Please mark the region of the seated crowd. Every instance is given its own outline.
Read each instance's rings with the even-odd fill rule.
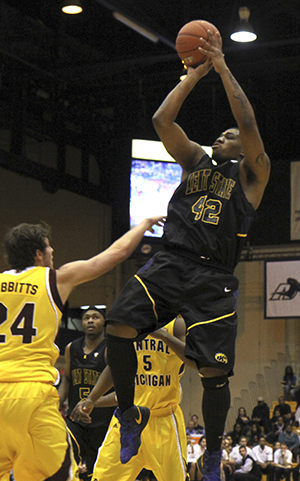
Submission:
[[[262,397],[258,398],[257,406],[253,409],[251,419],[247,415],[245,408],[239,408],[235,424],[230,432],[224,434],[222,445],[222,461],[221,478],[225,481],[260,481],[265,474],[264,481],[279,481],[283,478],[287,481],[300,481],[300,440],[298,432],[299,423],[295,418],[295,413],[292,413],[291,406],[285,402],[284,396],[279,396],[278,405],[274,408],[272,417],[270,417],[270,409]],[[199,481],[203,479],[201,463],[201,457],[205,450],[206,446],[205,432],[203,427],[198,424],[198,417],[194,414],[186,427],[187,439],[187,453],[188,469],[191,481]]]

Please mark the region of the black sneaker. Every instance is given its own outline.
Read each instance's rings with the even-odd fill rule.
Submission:
[[[216,451],[211,454],[206,450],[203,455],[199,458],[197,462],[200,469],[203,475],[203,481],[220,481],[221,451]]]
[[[121,447],[120,456],[121,463],[125,464],[130,461],[133,456],[137,455],[141,442],[140,435],[143,430],[147,424],[150,414],[150,410],[146,407],[134,406],[125,411],[122,415],[118,407],[114,414],[120,422]]]

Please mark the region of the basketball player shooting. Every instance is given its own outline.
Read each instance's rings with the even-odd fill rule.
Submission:
[[[187,78],[176,86],[168,95],[153,117],[154,128],[168,152],[182,168],[182,181],[170,201],[163,236],[164,251],[158,252],[127,284],[115,301],[107,317],[107,355],[119,403],[118,419],[121,425],[121,461],[126,464],[137,452],[140,445],[140,434],[146,425],[149,415],[147,408],[134,405],[134,382],[137,364],[133,342],[170,321],[180,312],[187,324],[186,355],[197,363],[204,390],[202,408],[207,440],[207,450],[203,459],[204,480],[220,481],[220,446],[230,402],[228,378],[233,372],[237,319],[236,308],[238,280],[234,275],[234,269],[237,264],[253,218],[263,196],[270,175],[270,161],[265,151],[253,110],[245,94],[227,66],[222,52],[220,34],[208,32],[208,40],[201,48],[208,59],[196,68],[188,68]],[[218,74],[224,87],[237,127],[228,129],[221,133],[212,146],[214,163],[199,144],[190,140],[175,120],[186,98],[199,82],[213,67]]]

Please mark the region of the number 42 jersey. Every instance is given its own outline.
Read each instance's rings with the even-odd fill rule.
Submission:
[[[61,321],[63,306],[56,287],[56,271],[52,269],[38,266],[39,267],[30,267],[20,273],[14,270],[6,271],[0,274],[0,382],[42,382],[55,384],[58,379],[58,371],[53,367],[59,354],[59,349],[54,343]]]

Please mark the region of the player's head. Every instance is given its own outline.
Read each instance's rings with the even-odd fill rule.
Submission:
[[[216,162],[217,164],[221,164],[229,160],[235,160],[239,161],[243,159],[244,155],[240,138],[239,129],[235,127],[227,130],[221,133],[220,135],[215,141],[212,146],[213,153],[212,157]]]
[[[102,335],[104,331],[105,318],[103,310],[94,306],[90,306],[83,311],[82,318],[82,324],[85,335],[87,337],[90,339],[94,339]]]
[[[18,271],[24,270],[25,268],[36,265],[40,265],[46,267],[53,267],[53,260],[52,256],[53,250],[49,243],[51,229],[46,223],[40,224],[31,224],[23,223],[10,229],[7,233],[4,240],[4,245],[5,255],[10,266]]]

